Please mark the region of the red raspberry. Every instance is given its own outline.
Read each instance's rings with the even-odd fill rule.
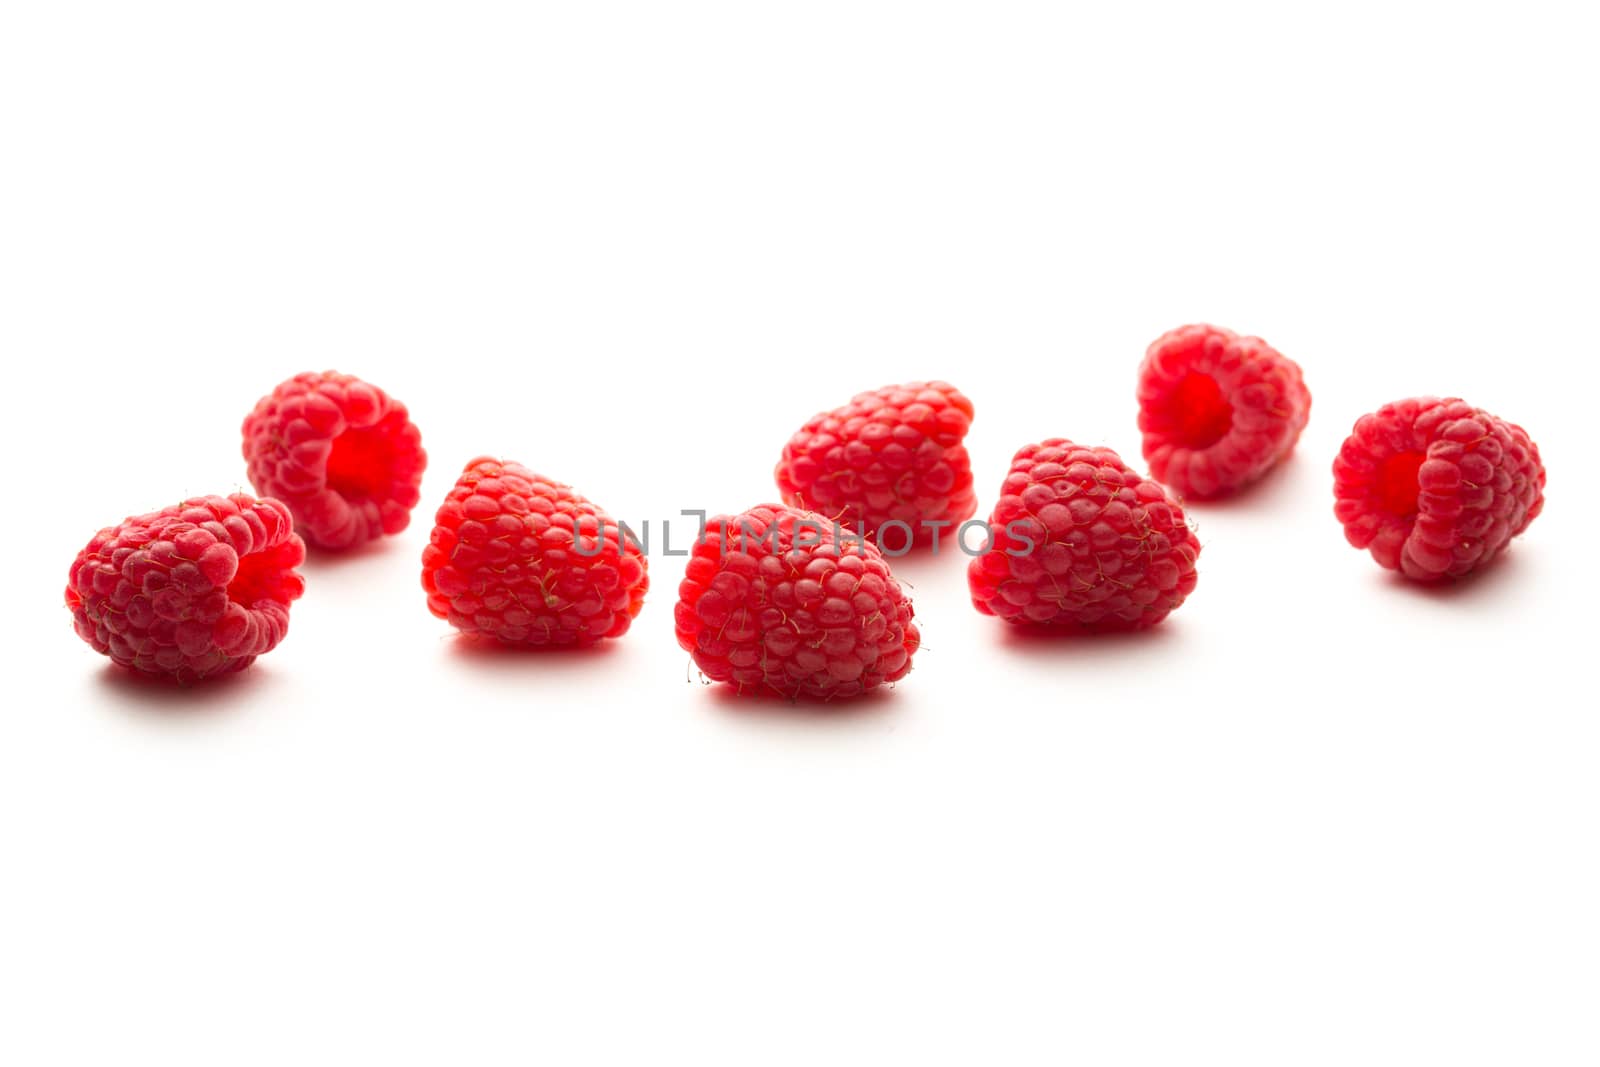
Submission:
[[[291,602],[303,595],[303,579],[295,569],[305,558],[305,545],[293,531],[289,511],[280,501],[239,495],[199,497],[102,529],[74,559],[64,597],[80,638],[118,664],[145,674],[167,676],[185,683],[242,669],[284,639]]]
[[[1308,420],[1311,402],[1300,367],[1256,337],[1241,337],[1229,330],[1209,325],[1189,325],[1169,332],[1149,346],[1139,372],[1138,396],[1144,456],[1149,463],[1152,476],[1186,496],[1202,498],[1226,494],[1260,478],[1291,452]]]
[[[1200,543],[1187,525],[1183,511],[1157,482],[1139,476],[1110,449],[1082,447],[1060,438],[1022,448],[1014,458],[989,522],[992,543],[969,563],[968,576],[973,603],[979,611],[1014,623],[1104,631],[1141,629],[1160,622],[1194,590]]]
[[[579,647],[623,635],[640,610],[648,585],[646,561],[640,545],[603,511],[568,486],[543,477],[516,463],[480,457],[470,462],[439,509],[429,545],[424,551],[422,581],[432,613],[464,632],[492,638],[507,645]]]
[[[876,541],[885,523],[904,522],[910,531],[893,526],[890,548],[931,543],[939,531],[921,525],[925,522],[959,524],[976,511],[969,457],[963,443],[973,415],[973,403],[945,382],[914,382],[858,394],[848,405],[812,417],[787,443],[774,475],[785,503],[837,519],[848,532],[862,532]]]
[[[256,491],[282,499],[292,512],[298,531],[311,543],[324,549],[346,549],[406,528],[417,502],[426,459],[417,428],[410,422],[405,406],[374,386],[350,375],[329,372],[300,374],[283,383],[261,400],[243,423],[243,453]]]
[[[1542,511],[1546,474],[1537,448],[1523,429],[1459,400],[1430,398],[1399,400],[1359,419],[1333,465],[1337,515],[1352,546],[1368,549],[1378,563],[1420,581],[1459,577],[1487,564]]]
[[[711,518],[692,552],[675,611],[677,639],[707,678],[735,686],[739,692],[826,699],[855,697],[907,675],[920,640],[911,605],[878,549],[820,514],[766,503],[738,515]]]

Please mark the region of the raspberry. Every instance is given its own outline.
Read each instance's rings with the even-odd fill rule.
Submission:
[[[303,579],[295,569],[305,558],[305,545],[293,531],[289,511],[280,501],[237,495],[197,497],[99,531],[74,560],[64,598],[80,638],[116,663],[144,674],[165,676],[186,683],[243,669],[282,640],[288,627],[290,603],[303,594]]]
[[[1459,577],[1487,564],[1542,511],[1546,474],[1537,448],[1523,429],[1457,399],[1427,398],[1399,400],[1359,419],[1333,465],[1337,515],[1352,546],[1369,550],[1377,563],[1420,581]]]
[[[845,528],[878,540],[885,523],[905,523],[893,541],[893,547],[930,543],[938,534],[937,527],[924,527],[923,522],[959,524],[976,511],[969,457],[963,443],[973,415],[973,403],[945,382],[914,382],[858,394],[848,405],[812,417],[787,443],[774,475],[785,503],[837,519]]]
[[[1300,367],[1259,339],[1209,325],[1188,325],[1169,332],[1150,345],[1139,370],[1138,396],[1143,448],[1152,476],[1183,495],[1202,498],[1224,495],[1260,478],[1291,452],[1308,420],[1311,402]]]
[[[735,686],[739,692],[826,699],[855,697],[907,675],[920,640],[911,605],[878,549],[819,514],[766,503],[738,515],[712,518],[693,548],[675,611],[677,639],[708,679]]]
[[[346,549],[406,528],[417,502],[426,459],[417,428],[410,422],[405,406],[376,387],[352,376],[333,372],[297,374],[261,400],[243,423],[243,453],[256,491],[282,499],[292,512],[298,531],[311,543],[324,549]]]
[[[624,635],[640,609],[649,583],[641,546],[602,510],[568,486],[543,477],[516,463],[480,457],[470,462],[439,509],[429,545],[424,551],[422,581],[432,613],[465,633],[482,635],[508,645],[581,647]]]
[[[992,543],[969,563],[968,576],[973,603],[979,611],[1018,624],[1104,631],[1141,629],[1156,624],[1182,603],[1195,587],[1199,542],[1187,525],[1181,507],[1170,499],[1161,485],[1134,472],[1111,449],[1082,447],[1060,438],[1025,447],[1016,453],[989,522]]]

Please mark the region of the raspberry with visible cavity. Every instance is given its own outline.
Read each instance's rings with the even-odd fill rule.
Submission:
[[[969,587],[976,610],[1018,624],[1103,631],[1143,629],[1157,623],[1182,604],[1195,587],[1199,542],[1187,524],[1182,509],[1157,482],[1134,473],[1111,449],[1082,447],[1062,439],[1052,439],[1017,451],[989,521],[991,544],[968,564]]]
[[[1184,495],[1199,498],[1221,496],[1257,480],[1291,452],[1308,421],[1311,401],[1299,366],[1256,337],[1244,337],[1214,325],[1189,325],[1169,332],[1150,345],[1139,370],[1138,395],[1142,449],[1153,477]]]
[[[345,549],[406,529],[417,502],[426,459],[417,427],[410,422],[406,407],[377,387],[352,376],[333,372],[297,374],[260,400],[243,424],[243,449],[251,482],[257,491],[285,501],[293,515],[297,530],[312,544],[324,549]]]
[[[1334,463],[1336,513],[1352,546],[1369,550],[1378,563],[1421,582],[1460,577],[1490,562],[1542,512],[1546,474],[1537,447],[1523,429],[1462,401],[1428,397],[1400,400],[1359,418]]]
[[[733,686],[741,693],[766,693],[791,698],[839,699],[858,696],[907,675],[920,640],[911,605],[878,549],[817,513],[766,503],[738,515],[712,517],[692,550],[675,611],[677,640],[708,679]]]
[[[289,511],[280,501],[239,495],[197,497],[99,531],[74,560],[64,598],[80,638],[121,666],[145,674],[169,677],[183,683],[241,670],[284,639],[291,603],[303,594],[303,579],[295,569],[305,558],[305,544],[293,531]]]
[[[541,476],[516,463],[484,457],[470,462],[438,511],[429,546],[424,551],[422,580],[431,613],[465,633],[481,635],[508,645],[580,647],[623,635],[639,612],[648,586],[646,559],[637,540],[624,535],[618,523],[570,487]]]
[[[848,405],[812,417],[787,443],[774,474],[784,502],[792,506],[814,511],[839,521],[846,529],[876,540],[883,525],[898,522],[910,527],[910,544],[931,544],[939,531],[922,523],[960,524],[976,510],[969,456],[963,444],[973,415],[973,403],[945,382],[913,382],[858,394]],[[896,551],[908,544],[906,530],[896,528],[888,546]]]

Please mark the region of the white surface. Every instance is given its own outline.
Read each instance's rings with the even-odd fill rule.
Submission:
[[[10,4],[0,30],[0,349],[6,361],[7,699],[0,725],[0,1058],[10,1064],[512,1063],[1592,1064],[1600,1057],[1593,661],[1597,242],[1594,29],[1576,6],[1157,9],[830,4],[458,6]],[[693,682],[670,625],[681,559],[652,558],[654,593],[625,641],[573,658],[468,655],[426,611],[417,572],[433,509],[467,458],[499,453],[564,479],[630,521],[765,501],[784,435],[861,387],[942,375],[977,402],[972,448],[985,510],[1015,446],[1051,434],[1110,444],[1137,464],[1132,374],[1147,341],[1192,319],[1259,333],[1304,365],[1316,406],[1295,461],[1244,500],[1191,510],[1204,542],[1199,591],[1160,631],[1135,639],[1020,643],[967,607],[960,555],[904,564],[926,640],[907,681],[852,714],[743,706]],[[127,683],[74,637],[59,598],[71,556],[98,527],[190,494],[239,488],[238,423],[258,395],[292,372],[328,366],[367,376],[410,403],[434,461],[412,529],[355,559],[314,560],[287,642],[239,680],[178,695]],[[1454,392],[1528,426],[1551,469],[1548,510],[1494,572],[1450,593],[1406,588],[1341,541],[1327,467],[1354,417],[1391,398]]]

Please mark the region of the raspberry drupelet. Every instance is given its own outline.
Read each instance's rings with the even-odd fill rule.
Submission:
[[[1138,396],[1142,450],[1153,477],[1185,496],[1203,498],[1222,496],[1259,479],[1291,452],[1308,420],[1311,400],[1299,366],[1256,337],[1243,337],[1215,325],[1189,325],[1168,332],[1149,346],[1139,371]]]
[[[285,501],[293,515],[298,532],[317,548],[344,550],[404,530],[417,503],[426,460],[419,432],[409,419],[406,407],[377,387],[352,376],[333,372],[298,374],[261,399],[243,424],[243,452],[255,490]]]
[[[876,540],[885,523],[902,522],[911,530],[910,545],[930,544],[939,534],[923,522],[960,524],[977,510],[969,457],[963,442],[973,418],[973,404],[952,385],[939,381],[906,383],[859,394],[847,405],[812,417],[786,444],[774,474],[784,503],[835,519],[848,530]],[[906,531],[895,529],[887,547],[896,552],[907,546]]]
[[[1359,418],[1334,463],[1335,512],[1351,545],[1368,550],[1378,563],[1420,582],[1459,578],[1489,563],[1542,512],[1546,474],[1537,447],[1522,428],[1459,400],[1427,397],[1396,401]]]
[[[878,549],[817,513],[766,503],[736,516],[712,517],[692,550],[675,611],[677,640],[708,679],[733,686],[740,693],[826,700],[857,697],[905,676],[921,640],[911,605]]]
[[[1052,439],[1017,451],[989,521],[992,542],[968,566],[969,587],[976,610],[1017,624],[1099,631],[1136,630],[1155,625],[1180,606],[1194,589],[1200,545],[1180,508],[1159,484],[1132,471],[1111,449],[1083,447],[1062,439]]]
[[[187,683],[240,670],[277,645],[287,633],[290,604],[303,594],[303,579],[295,569],[305,558],[305,545],[293,531],[289,511],[280,501],[239,495],[197,497],[101,530],[74,559],[64,597],[79,636],[97,651],[130,670]]]
[[[623,635],[639,612],[649,584],[643,549],[610,516],[570,487],[537,474],[516,463],[484,457],[470,462],[438,511],[430,542],[423,554],[422,582],[431,612],[460,630],[514,646],[582,647]]]

